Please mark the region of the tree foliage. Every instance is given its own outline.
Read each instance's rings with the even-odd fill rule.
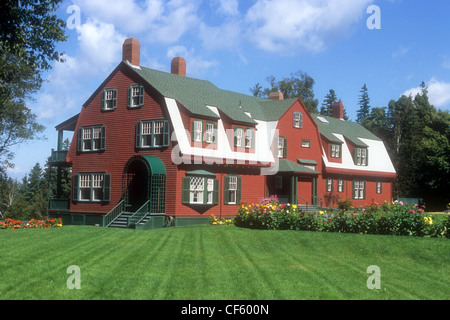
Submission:
[[[271,91],[272,92],[282,92],[285,99],[294,98],[300,98],[310,112],[314,113],[318,113],[317,107],[319,102],[314,97],[314,90],[313,90],[315,82],[313,78],[306,73],[301,71],[298,71],[290,75],[292,76],[278,81],[274,76],[268,76],[266,80],[270,86],[264,88],[258,83],[253,87],[249,89],[255,97],[261,97],[268,98]]]
[[[34,0],[6,0],[0,2],[0,170],[4,170],[4,166],[10,166],[13,155],[11,148],[28,140],[36,139],[45,128],[36,122],[36,117],[26,105],[26,100],[32,100],[32,95],[40,89],[43,82],[42,73],[51,68],[51,62],[60,60],[61,55],[55,48],[57,42],[65,41],[64,29],[65,23],[62,19],[58,19],[55,12],[61,0],[48,0],[44,1]]]

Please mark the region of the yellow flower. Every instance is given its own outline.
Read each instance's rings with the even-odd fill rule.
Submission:
[[[320,215],[324,214],[324,211],[319,211],[319,214],[322,214]]]
[[[296,206],[295,204],[291,206],[295,209],[297,208],[297,205]]]

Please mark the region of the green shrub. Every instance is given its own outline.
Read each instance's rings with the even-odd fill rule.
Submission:
[[[384,203],[380,204],[373,202],[365,208],[351,210],[351,200],[339,201],[340,211],[322,211],[311,213],[300,212],[299,208],[295,205],[279,203],[275,195],[267,198],[261,198],[259,203],[249,205],[242,203],[234,220],[234,224],[239,227],[272,230],[288,230],[311,231],[334,232],[409,236],[450,237],[450,215],[438,221],[431,216],[425,216],[424,208],[417,205],[409,206],[401,202]]]

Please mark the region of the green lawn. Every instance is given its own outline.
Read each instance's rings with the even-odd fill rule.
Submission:
[[[313,299],[450,299],[450,240],[442,239],[289,231],[265,231],[242,229],[231,226],[213,226],[205,225],[143,231],[81,226],[65,226],[59,229],[0,230],[0,299],[208,299],[246,300]],[[66,284],[68,277],[67,268],[75,264],[81,268],[81,290],[69,290]],[[371,265],[379,266],[381,274],[381,290],[369,290],[366,285],[369,275],[366,268]]]

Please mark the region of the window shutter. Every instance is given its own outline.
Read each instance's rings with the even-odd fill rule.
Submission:
[[[103,201],[108,202],[110,201],[111,181],[111,175],[109,174],[104,174],[103,185]]]
[[[140,91],[139,89],[139,106],[143,106],[144,104],[144,87],[145,86],[141,85],[139,87]]]
[[[132,89],[130,86],[128,89],[128,108],[131,108],[132,106]]]
[[[101,110],[105,110],[105,102],[106,90],[103,90],[101,96]]]
[[[286,138],[282,138],[284,139],[283,154],[283,158],[287,158],[287,140]]]
[[[113,101],[112,106],[113,104],[113,109],[116,109],[117,105],[117,91],[115,88],[113,91]]]
[[[192,141],[195,141],[195,125],[196,121],[192,121],[192,130],[191,135]]]
[[[236,204],[240,204],[241,203],[241,199],[242,179],[241,177],[237,177],[237,183],[236,200]]]
[[[83,139],[83,129],[81,128],[78,129],[77,142],[77,150],[81,152],[82,151],[83,151],[82,145]]]
[[[300,128],[303,128],[303,115],[300,111]]]
[[[219,181],[218,179],[214,179],[214,183],[213,200],[213,204],[216,205],[219,203]]]
[[[217,143],[217,136],[218,138],[217,129],[217,124],[215,123],[214,122],[213,129],[214,127],[213,132],[213,143]]]
[[[363,199],[366,199],[366,181],[361,181],[363,184]]]
[[[295,121],[297,112],[293,112],[293,123],[292,124],[295,129],[296,125]]]
[[[190,177],[183,177],[182,180],[182,203],[185,204],[189,204],[190,202]]]
[[[78,201],[79,199],[78,194],[79,196],[79,175],[77,174],[75,175],[74,175],[72,179],[73,183],[72,190],[73,194],[72,195],[72,200],[74,201]]]
[[[229,186],[230,178],[229,176],[225,176],[224,179],[224,204],[228,204],[229,202]]]
[[[353,180],[352,183],[352,198],[355,199],[356,199],[355,194],[356,193],[355,190],[355,180]]]
[[[364,165],[368,166],[369,165],[369,161],[368,157],[369,153],[369,149],[368,148],[364,150],[366,150],[366,164]]]
[[[142,123],[140,122],[138,122],[136,126],[136,148],[140,148],[141,146],[141,127]]]
[[[168,147],[170,142],[170,126],[169,121],[164,121],[164,126],[163,145],[164,147]]]
[[[101,128],[101,141],[100,150],[105,150],[106,148],[106,128],[107,127],[103,126]]]
[[[207,204],[208,200],[208,178],[203,178],[203,183],[204,187],[203,194],[203,204]]]
[[[354,164],[357,165],[357,152],[358,148],[355,148],[354,151]]]

